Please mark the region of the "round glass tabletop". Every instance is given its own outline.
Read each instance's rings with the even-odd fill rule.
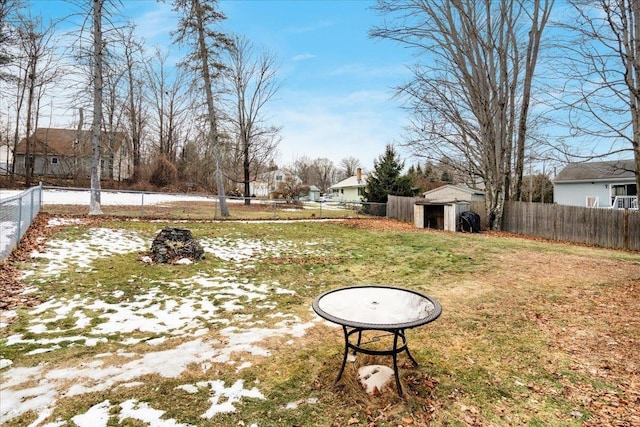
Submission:
[[[416,327],[430,322],[438,318],[441,313],[441,306],[435,299],[413,290],[385,286],[370,285],[335,289],[319,295],[313,302],[313,309],[320,316],[332,322],[342,325],[357,328],[382,329],[402,329]]]

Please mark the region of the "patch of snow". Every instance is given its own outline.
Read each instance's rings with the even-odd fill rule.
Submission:
[[[281,287],[278,282],[256,283],[234,276],[238,268],[252,267],[264,257],[293,256],[300,254],[324,254],[320,245],[297,246],[286,240],[269,241],[253,239],[211,238],[200,241],[205,251],[229,263],[229,268],[222,268],[166,283],[158,282],[123,301],[112,303],[126,295],[121,290],[110,293],[108,301],[83,295],[50,299],[29,311],[29,339],[20,334],[7,336],[5,346],[24,344],[38,347],[23,356],[55,351],[63,347],[83,345],[90,346],[112,341],[128,346],[144,343],[170,347],[172,337],[192,338],[171,348],[140,353],[122,350],[97,354],[94,361],[71,367],[57,367],[49,363],[32,367],[15,367],[12,360],[0,358],[0,419],[7,421],[31,410],[40,415],[32,426],[39,426],[54,411],[59,396],[74,396],[117,388],[141,386],[140,378],[154,374],[169,378],[178,378],[190,366],[199,366],[205,373],[217,362],[235,366],[237,372],[252,365],[245,355],[268,357],[272,353],[260,345],[263,340],[274,337],[301,337],[318,319],[304,323],[299,317],[278,312],[274,295],[295,295],[293,291]],[[91,272],[95,260],[120,254],[134,254],[148,250],[148,239],[138,233],[120,229],[91,228],[72,241],[61,239],[48,240],[42,253],[34,252],[32,270],[21,271],[23,278],[35,275],[45,281],[66,271]],[[157,426],[183,426],[175,421],[160,419],[164,412],[150,407],[148,403],[129,400],[115,407],[108,400],[93,406],[86,413],[75,415],[71,420],[79,427],[102,427],[119,416],[121,422],[128,418]],[[235,404],[242,398],[265,398],[257,388],[245,389],[241,379],[229,387],[219,380],[180,386],[188,393],[203,387],[209,390],[211,407],[201,416],[206,418],[235,410]],[[267,317],[280,320],[272,327],[265,327],[266,320],[240,313],[247,305],[268,310]],[[72,226],[80,224],[80,220],[50,219],[48,226]],[[212,327],[226,326],[216,331],[224,340],[207,339]],[[185,291],[179,296],[166,294],[162,289],[177,287]],[[107,364],[105,358],[114,356],[126,358],[125,363]],[[143,277],[123,277],[130,283],[147,280]],[[3,319],[16,316],[16,312],[2,312]],[[52,421],[46,427],[63,426],[64,422]]]
[[[186,427],[191,425],[179,423],[172,419],[162,419],[161,417],[164,415],[165,411],[154,409],[150,407],[148,403],[139,401],[132,399],[130,399],[120,404],[121,411],[119,417],[120,424],[127,419],[131,419],[141,421],[155,427]]]
[[[211,406],[201,417],[209,419],[218,414],[222,413],[235,412],[234,404],[240,401],[242,397],[265,399],[264,395],[255,387],[249,390],[245,389],[243,380],[238,380],[230,387],[225,387],[225,383],[220,380],[213,380],[183,385],[176,387],[190,393],[195,393],[201,389],[205,389],[212,395],[209,399]],[[222,402],[219,401],[223,398]]]
[[[85,413],[72,417],[72,421],[79,427],[91,426],[94,427],[106,427],[109,419],[111,406],[110,402],[107,400],[93,406]]]
[[[85,221],[79,218],[63,218],[55,217],[49,219],[46,226],[49,227],[61,226],[70,225],[76,225],[81,224]]]
[[[360,367],[358,371],[358,378],[368,394],[376,392],[376,390],[381,391],[394,375],[394,371],[390,367],[381,365],[369,365]]]

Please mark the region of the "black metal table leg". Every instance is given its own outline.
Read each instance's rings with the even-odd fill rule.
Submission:
[[[398,395],[401,396],[403,394],[400,382],[399,375],[397,360],[398,349],[397,346],[398,338],[400,334],[400,330],[394,330],[394,337],[393,352],[392,356],[393,358],[394,372],[397,389]],[[402,335],[404,346],[406,349],[406,338]]]
[[[344,371],[346,364],[349,347],[349,335],[346,326],[343,326],[344,337],[345,341],[345,345],[343,359],[341,368],[335,382],[337,383],[340,379]]]

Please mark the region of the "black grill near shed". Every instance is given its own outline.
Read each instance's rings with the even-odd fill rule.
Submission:
[[[459,214],[459,227],[460,231],[467,232],[480,233],[480,215],[474,212],[470,211],[466,211]]]

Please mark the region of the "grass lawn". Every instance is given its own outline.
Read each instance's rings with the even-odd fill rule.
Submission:
[[[186,426],[503,426],[640,425],[640,254],[520,238],[499,233],[465,234],[418,230],[396,221],[367,219],[284,222],[171,222],[79,217],[62,221],[46,213],[5,269],[21,273],[20,291],[5,286],[0,333],[0,423],[7,426]],[[414,368],[403,353],[399,359],[404,398],[396,394],[394,381],[379,393],[367,394],[357,380],[358,367],[373,364],[391,365],[391,358],[360,355],[348,364],[341,381],[334,383],[343,356],[342,330],[318,318],[310,307],[315,296],[332,288],[361,284],[384,284],[415,289],[435,297],[443,307],[442,316],[431,324],[407,331],[410,349],[420,366]],[[189,228],[207,252],[204,260],[184,265],[155,265],[142,262],[155,235],[166,224]],[[36,257],[25,256],[36,248]]]

